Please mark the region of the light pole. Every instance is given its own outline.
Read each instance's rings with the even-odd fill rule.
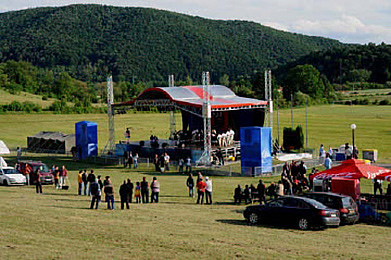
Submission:
[[[352,136],[353,152],[352,158],[356,159],[355,156],[355,137],[354,132],[356,128],[356,125],[355,124],[351,124]]]

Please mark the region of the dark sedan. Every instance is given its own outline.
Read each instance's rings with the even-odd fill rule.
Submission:
[[[304,196],[315,200],[325,205],[330,208],[339,210],[340,214],[341,224],[353,224],[359,221],[359,217],[358,206],[350,196],[342,195],[329,192],[310,192],[303,195]]]
[[[331,226],[339,226],[340,220],[339,215],[339,211],[334,209],[329,208],[315,200],[307,198],[291,196],[285,196],[271,201],[264,205],[256,205],[247,207],[243,214],[248,223],[251,225],[262,223],[266,223],[287,226],[293,226],[305,231],[310,228],[321,228]]]

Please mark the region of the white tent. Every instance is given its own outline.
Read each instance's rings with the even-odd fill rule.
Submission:
[[[8,148],[2,140],[0,140],[0,154],[10,154],[10,152]]]

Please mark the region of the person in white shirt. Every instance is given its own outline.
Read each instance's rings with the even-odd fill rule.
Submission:
[[[207,176],[205,179],[206,186],[205,190],[206,200],[206,204],[212,204],[212,182]]]
[[[165,170],[169,171],[169,166],[170,156],[166,153],[165,152],[164,159],[164,164]]]
[[[186,160],[186,174],[192,173],[191,172],[192,170],[191,166],[192,168],[191,163],[191,159],[189,156]]]
[[[227,145],[227,135],[228,134],[224,133],[222,135],[222,147],[226,147]]]
[[[217,139],[219,147],[222,147],[222,134],[218,134],[217,137]]]

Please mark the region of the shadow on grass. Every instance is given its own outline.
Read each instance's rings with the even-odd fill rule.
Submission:
[[[241,226],[247,225],[247,222],[244,220],[228,219],[217,219],[216,221],[221,223],[233,225],[243,225]]]

